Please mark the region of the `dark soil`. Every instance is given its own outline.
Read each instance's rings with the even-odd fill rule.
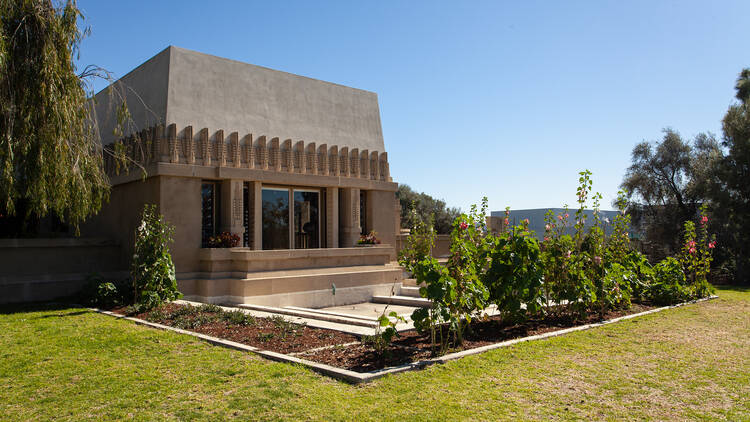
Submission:
[[[346,346],[342,344],[360,341],[358,337],[330,330],[309,327],[288,322],[280,318],[265,318],[241,317],[232,319],[240,314],[223,311],[219,308],[208,306],[197,307],[188,305],[168,304],[147,312],[131,315],[145,320],[213,336],[280,353],[297,353],[301,358],[359,372],[367,372],[427,359],[434,356],[437,349],[432,346],[429,334],[424,335],[411,331],[401,333],[384,353],[379,354],[370,345],[360,344]],[[567,314],[553,312],[543,317],[534,317],[522,322],[505,321],[498,316],[473,321],[460,346],[450,344],[449,352],[466,350],[513,339],[540,334],[615,318],[648,310],[655,307],[634,303],[630,309],[609,311],[602,316],[596,312],[576,319]],[[117,313],[126,314],[126,309],[114,309]],[[327,346],[334,346],[318,350],[311,350]]]
[[[448,352],[454,352],[472,349],[508,340],[541,334],[562,329],[611,319],[626,315],[642,312],[654,308],[653,306],[634,304],[630,309],[610,311],[603,315],[591,314],[581,318],[574,319],[565,314],[552,314],[545,317],[531,318],[522,323],[505,322],[498,316],[491,317],[483,321],[474,321],[465,335],[463,343],[459,347],[451,346]],[[401,365],[433,357],[429,334],[421,335],[415,331],[403,332],[394,340],[389,350],[381,356],[370,347],[360,345],[343,348],[333,348],[300,355],[306,359],[359,372],[367,372],[393,366]]]
[[[281,318],[271,318],[249,317],[242,323],[236,323],[226,320],[224,316],[227,312],[220,311],[201,310],[205,308],[178,304],[168,304],[147,312],[131,315],[137,318],[157,323],[233,341],[266,350],[282,353],[294,353],[321,347],[354,342],[359,341],[357,337],[336,331],[309,327],[305,325],[287,322]],[[125,309],[117,309],[113,311],[125,315]]]

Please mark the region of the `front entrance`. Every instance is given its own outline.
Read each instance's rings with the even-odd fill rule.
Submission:
[[[312,189],[272,187],[262,187],[262,249],[266,250],[279,249],[299,249],[320,248],[321,239],[320,232],[321,223],[320,200],[320,190]]]

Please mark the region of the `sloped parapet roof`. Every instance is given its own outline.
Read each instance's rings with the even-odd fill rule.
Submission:
[[[126,95],[127,103],[135,125],[127,130],[124,135],[161,124],[216,129],[252,134],[272,134],[281,138],[367,150],[385,152],[377,95],[372,92],[361,90],[170,46],[115,82],[115,86]],[[112,132],[116,116],[107,95],[106,89],[96,95],[96,109],[103,143],[109,144],[117,138]]]

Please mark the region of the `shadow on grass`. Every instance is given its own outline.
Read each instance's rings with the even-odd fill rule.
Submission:
[[[40,302],[20,303],[4,304],[0,305],[0,314],[10,314],[36,312],[51,311],[62,311],[76,309],[76,308],[80,309],[80,305],[73,304],[72,302],[63,302],[57,301],[55,302]],[[45,316],[43,317],[64,316],[70,316],[83,314],[89,312],[88,310],[76,310],[78,311],[61,314]]]
[[[714,287],[718,290],[725,291],[729,291],[743,293],[750,292],[750,286],[746,285],[733,285],[725,284],[723,285],[715,285]]]

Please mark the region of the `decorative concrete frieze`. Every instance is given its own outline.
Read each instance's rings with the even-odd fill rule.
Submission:
[[[238,132],[232,132],[229,136],[230,154],[232,167],[238,168],[241,164],[241,160],[239,138]]]
[[[255,150],[253,144],[253,139],[252,134],[247,134],[243,139],[241,147],[242,151],[243,166],[240,167],[252,168],[251,169],[255,167]]]
[[[295,172],[300,173],[306,173],[307,170],[306,165],[306,153],[304,149],[304,141],[299,141],[295,144],[294,151],[294,158]]]
[[[187,126],[183,131],[183,143],[185,160],[187,164],[195,164],[195,149],[193,135],[193,126]]]
[[[167,129],[167,133],[169,149],[169,162],[174,163],[179,163],[179,149],[177,143],[177,133],[176,124],[170,124]]]
[[[293,163],[293,157],[292,150],[291,139],[285,139],[281,145],[282,157],[282,167],[286,169],[286,171],[292,173],[294,172]]]
[[[331,147],[327,156],[329,161],[329,175],[334,176],[338,176],[340,175],[339,171],[340,159],[338,152],[338,147],[335,145]]]
[[[186,126],[180,132],[175,124],[170,124],[166,128],[162,125],[156,126],[124,138],[117,142],[130,162],[126,167],[147,165],[160,162],[218,167],[248,168],[300,174],[325,175],[391,182],[387,153],[340,146],[323,144],[285,139],[282,143],[278,137],[271,138],[269,142],[264,134],[255,138],[250,133],[241,138],[238,132],[231,132],[225,141],[224,129],[219,129],[211,136],[208,128],[202,128],[194,138],[193,126]],[[106,148],[108,152],[103,158],[104,166],[109,175],[117,172],[117,164],[111,153],[118,147],[110,145]]]
[[[220,167],[226,167],[226,146],[224,140],[224,131],[220,129],[216,132],[214,146],[215,144],[217,164]]]
[[[203,166],[211,166],[212,161],[211,160],[211,145],[209,141],[208,128],[203,128],[200,132],[201,154],[202,152]]]
[[[323,144],[318,147],[317,155],[318,163],[318,169],[317,173],[323,175],[329,175],[329,170],[328,149],[326,144]]]
[[[266,171],[269,167],[269,156],[266,139],[266,136],[259,136],[257,143],[257,153],[259,161],[259,168]]]
[[[359,152],[358,148],[353,148],[349,156],[350,158],[350,177],[354,177],[356,178],[360,177],[360,161]]]
[[[376,180],[380,180],[380,172],[379,155],[377,151],[373,151],[370,155],[369,159],[370,167],[370,178]]]
[[[318,174],[318,169],[316,145],[314,142],[307,144],[306,153],[305,152],[306,157],[306,172],[310,174]]]
[[[350,160],[349,151],[348,147],[342,147],[339,152],[340,165],[339,174],[343,177],[350,177]]]
[[[273,137],[270,142],[269,151],[271,159],[271,163],[269,163],[274,171],[280,172],[282,168],[281,153],[279,138],[277,137]]]

